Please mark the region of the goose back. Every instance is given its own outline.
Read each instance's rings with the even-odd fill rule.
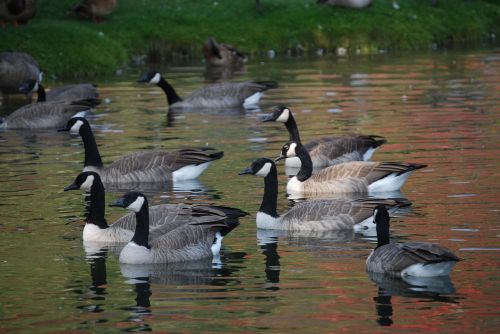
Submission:
[[[85,112],[96,106],[101,101],[92,99],[86,99],[88,100],[70,101],[53,101],[33,103],[22,107],[18,109],[4,119],[0,126],[0,128],[21,129],[41,129],[63,127],[76,113]]]
[[[95,85],[88,83],[84,83],[80,84],[75,84],[67,85],[60,87],[53,88],[48,91],[46,95],[47,101],[64,100],[69,100],[71,101],[85,99],[97,99],[99,96]]]
[[[94,19],[97,17],[101,18],[108,15],[112,13],[116,7],[118,1],[114,0],[80,0],[77,4],[73,6],[72,11],[82,16],[89,16]]]
[[[37,62],[33,57],[28,54],[20,52],[0,52],[0,91],[5,94],[19,94],[19,88],[26,80],[39,80],[40,76],[40,70]]]

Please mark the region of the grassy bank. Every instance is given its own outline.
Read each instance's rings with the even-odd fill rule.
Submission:
[[[340,46],[351,52],[371,53],[380,49],[393,50],[412,50],[474,43],[487,40],[493,33],[498,35],[500,20],[500,5],[492,0],[439,0],[437,7],[432,7],[429,0],[398,0],[399,9],[394,8],[391,0],[375,0],[371,7],[361,10],[321,6],[316,4],[316,0],[261,0],[262,12],[256,11],[254,0],[120,0],[117,10],[102,23],[98,24],[78,19],[67,11],[77,0],[40,0],[38,14],[29,24],[15,28],[9,26],[0,30],[0,50],[18,50],[28,52],[36,57],[49,76],[70,77],[106,75],[142,56],[170,60],[178,55],[191,56],[201,60],[201,44],[209,35],[238,46],[251,56],[272,48],[279,53],[301,50],[307,52],[322,48],[331,53]]]

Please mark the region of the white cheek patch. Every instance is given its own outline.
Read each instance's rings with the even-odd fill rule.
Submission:
[[[296,148],[297,144],[296,143],[292,143],[289,148],[287,152],[287,157],[295,157],[296,155]]]
[[[80,128],[83,124],[84,123],[80,120],[78,120],[70,129],[70,133],[73,134],[77,134],[75,135],[79,134],[79,130]]]
[[[145,200],[144,197],[140,196],[137,199],[127,207],[127,209],[132,211],[136,212],[136,213],[140,211]]]
[[[148,82],[151,84],[158,84],[160,81],[161,77],[160,73],[156,73],[153,78]]]
[[[89,192],[93,184],[94,178],[94,176],[92,175],[88,175],[85,181],[85,182],[82,183],[80,187],[81,190]]]
[[[255,175],[266,177],[269,173],[271,169],[271,164],[270,162],[266,162],[264,165]]]
[[[41,83],[43,79],[44,73],[45,72],[40,72],[38,78],[38,83]]]
[[[31,92],[35,92],[38,91],[39,86],[38,82],[36,82],[32,90],[31,91]]]
[[[290,114],[290,110],[287,108],[285,108],[280,115],[276,120],[276,122],[280,122],[284,123],[288,121]]]

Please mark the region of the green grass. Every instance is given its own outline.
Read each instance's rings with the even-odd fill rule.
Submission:
[[[316,5],[316,0],[262,0],[263,12],[256,12],[254,0],[120,0],[117,10],[103,23],[98,24],[78,19],[68,11],[76,0],[40,0],[38,14],[29,24],[16,28],[9,25],[0,30],[0,50],[16,50],[28,52],[37,58],[49,77],[105,76],[130,63],[133,56],[142,55],[155,55],[168,60],[180,55],[188,55],[201,58],[201,44],[208,36],[214,36],[219,40],[239,46],[242,51],[254,55],[272,48],[279,53],[301,49],[307,52],[322,48],[330,52],[339,47],[347,48],[349,52],[360,51],[364,53],[376,52],[380,49],[393,50],[406,50],[429,49],[432,45],[439,46],[466,45],[486,40],[491,33],[498,35],[500,19],[500,6],[497,1],[465,0],[439,0],[437,7],[432,7],[429,0],[398,0],[401,9],[395,10],[392,6],[392,0],[375,0],[371,7],[361,10]]]

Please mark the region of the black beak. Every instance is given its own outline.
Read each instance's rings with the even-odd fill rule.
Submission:
[[[265,115],[263,119],[261,120],[264,122],[276,121],[275,120],[274,113],[269,114]]]
[[[150,81],[148,73],[144,74],[135,82],[140,83],[148,83]]]
[[[275,160],[275,162],[288,158],[286,156],[282,155],[278,156],[280,157],[275,158],[274,162]]]
[[[124,198],[119,198],[109,205],[111,207],[120,207],[124,208],[126,207],[125,200]]]
[[[246,169],[239,173],[239,175],[252,174],[253,174],[253,170],[249,167],[246,168]]]
[[[64,188],[64,191],[75,190],[79,189],[79,186],[74,183],[72,183],[72,184]]]
[[[70,128],[61,128],[56,131],[58,132],[69,132],[70,130]]]

